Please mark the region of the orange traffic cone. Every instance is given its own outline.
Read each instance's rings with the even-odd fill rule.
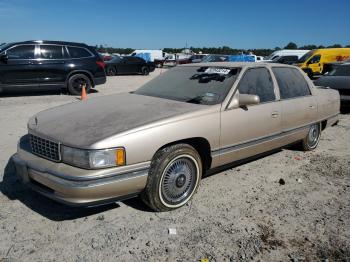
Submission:
[[[86,86],[85,83],[82,87],[81,100],[87,100]]]

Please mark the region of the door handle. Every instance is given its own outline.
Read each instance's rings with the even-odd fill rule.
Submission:
[[[311,109],[314,109],[315,107],[315,105],[309,105],[310,110]]]
[[[279,116],[279,112],[275,111],[276,112],[272,112],[271,115],[274,119],[275,118]]]

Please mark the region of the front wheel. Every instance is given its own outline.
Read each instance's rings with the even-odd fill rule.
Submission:
[[[141,196],[144,202],[151,208],[156,211],[169,211],[180,207],[186,204],[190,200],[197,189],[202,175],[202,166],[201,159],[197,151],[189,145],[185,144],[177,144],[165,148],[157,152],[152,160],[151,167],[149,172],[147,184],[145,189]]]
[[[71,76],[68,81],[68,90],[71,95],[81,95],[82,91],[82,87],[85,86],[87,94],[91,88],[91,80],[86,75],[82,74],[76,74],[72,76]]]
[[[302,149],[305,151],[309,151],[314,150],[317,146],[319,142],[321,133],[321,126],[319,123],[315,123],[310,126],[307,136],[302,140]]]

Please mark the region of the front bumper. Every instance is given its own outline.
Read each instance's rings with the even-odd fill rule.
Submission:
[[[27,141],[24,136],[18,145],[17,152],[12,158],[16,167],[16,171],[23,183],[27,185],[34,190],[54,200],[70,205],[83,205],[90,206],[108,202],[113,202],[129,198],[137,195],[143,190],[146,185],[148,174],[149,162],[140,163],[135,165],[97,170],[87,170],[60,163],[53,162],[32,154]]]

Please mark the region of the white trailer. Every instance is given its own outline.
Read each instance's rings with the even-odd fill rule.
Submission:
[[[135,50],[129,55],[134,56],[140,54],[149,54],[150,56],[150,61],[153,62],[154,62],[155,58],[157,60],[163,60],[167,54],[161,50],[154,50],[138,49],[140,50]]]

